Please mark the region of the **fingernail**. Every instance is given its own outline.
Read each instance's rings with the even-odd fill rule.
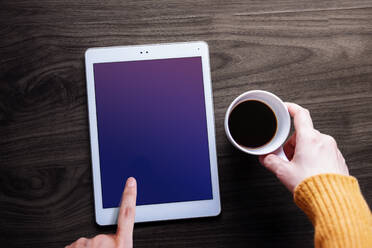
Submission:
[[[134,187],[136,182],[134,178],[133,177],[129,177],[131,178],[128,178],[127,182],[127,186],[130,187]]]

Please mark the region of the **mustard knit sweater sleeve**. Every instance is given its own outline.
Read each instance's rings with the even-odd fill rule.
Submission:
[[[314,239],[315,247],[329,248],[330,247],[351,248],[355,247],[372,248],[372,216],[369,208],[360,191],[357,180],[353,177],[334,174],[321,174],[306,179],[297,186],[294,192],[294,198],[295,202],[306,214],[314,225],[315,231],[315,235]]]

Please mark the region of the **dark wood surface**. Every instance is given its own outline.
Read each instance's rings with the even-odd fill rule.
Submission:
[[[275,177],[259,165],[256,157],[245,155],[232,148],[223,132],[223,119],[226,108],[237,95],[247,90],[260,89],[272,91],[285,100],[299,103],[311,111],[316,128],[335,137],[347,161],[351,174],[357,177],[367,202],[372,204],[372,1],[354,0],[326,1],[319,0],[259,1],[248,0],[222,1],[164,1],[150,1],[18,0],[12,1],[0,0],[0,241],[1,247],[61,247],[82,236],[90,237],[96,234],[113,232],[115,227],[103,228],[95,225],[89,143],[87,104],[85,84],[84,52],[88,47],[202,40],[207,41],[210,47],[222,210],[220,217],[141,224],[135,226],[134,247],[313,247],[313,229],[307,218],[294,204],[291,196]]]

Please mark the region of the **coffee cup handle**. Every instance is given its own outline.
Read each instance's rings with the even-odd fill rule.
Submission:
[[[289,161],[283,149],[283,146],[280,146],[277,150],[273,152],[273,153],[283,159],[283,160],[288,162]]]

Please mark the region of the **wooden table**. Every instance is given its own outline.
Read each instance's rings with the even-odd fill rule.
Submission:
[[[202,40],[207,41],[210,47],[222,209],[220,217],[141,224],[136,225],[134,237],[135,247],[313,247],[313,229],[307,218],[294,204],[290,193],[267,171],[259,164],[256,157],[245,155],[232,148],[224,135],[223,120],[226,107],[237,95],[247,90],[260,89],[271,91],[287,101],[297,102],[310,110],[316,128],[335,137],[347,161],[351,174],[357,177],[367,202],[372,204],[372,2],[360,0],[325,1],[321,0],[258,1],[248,0],[224,1],[172,1],[168,0],[148,1],[94,1],[72,0],[60,1],[44,0],[10,1],[2,0],[0,4],[0,239],[0,247],[61,247],[83,236],[89,237],[99,233],[113,232],[115,227],[102,228],[95,224],[90,157],[84,60],[84,52],[88,47]]]

